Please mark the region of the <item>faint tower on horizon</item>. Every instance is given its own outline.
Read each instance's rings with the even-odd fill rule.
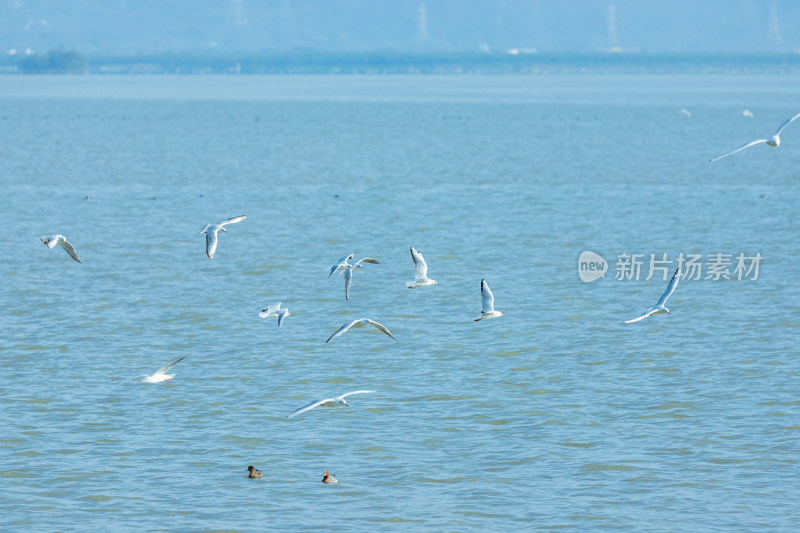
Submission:
[[[247,19],[243,4],[243,0],[231,0],[233,4],[234,10],[234,22],[235,26],[240,27],[247,25]]]
[[[783,41],[780,29],[780,25],[776,2],[772,2],[771,11],[770,23],[767,35],[768,44],[780,47]]]
[[[427,7],[425,2],[420,2],[417,11],[417,40],[420,42],[426,42],[429,38],[427,18]]]
[[[609,47],[605,50],[608,52],[620,52],[621,48],[619,45],[617,31],[616,8],[614,4],[608,6],[606,20],[607,24],[607,28],[609,43]]]

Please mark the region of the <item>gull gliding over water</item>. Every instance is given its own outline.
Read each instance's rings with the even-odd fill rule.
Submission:
[[[493,294],[484,278],[481,282],[482,309],[481,316],[474,321],[476,321],[503,316],[503,313],[494,309],[494,299]]]
[[[278,318],[278,327],[281,327],[286,317],[292,314],[286,309],[280,309],[281,301],[276,304],[268,305],[259,312],[259,316],[262,318]]]
[[[346,323],[326,340],[327,343],[339,337],[352,328],[360,328],[365,327],[368,325],[372,325],[395,340],[398,341],[387,328],[381,324],[368,318],[362,318]]]
[[[44,236],[40,237],[40,238],[44,245],[48,246],[49,249],[53,249],[57,244],[61,246],[76,262],[82,263],[78,256],[74,248],[67,240],[63,235],[53,235],[51,236]]]
[[[625,321],[625,323],[631,323],[639,321],[658,313],[666,313],[671,315],[669,309],[665,307],[666,302],[677,286],[679,279],[679,275],[680,267],[675,272],[666,289],[656,304],[648,310],[645,314],[633,319]]]
[[[339,270],[343,270],[355,268],[363,268],[363,265],[361,263],[379,264],[380,262],[374,259],[367,257],[361,259],[354,264],[350,264],[349,261],[354,258],[354,254],[350,254],[350,255],[343,257],[334,264],[330,269],[329,279],[335,271]]]
[[[298,409],[286,417],[290,418],[315,408],[322,405],[329,406],[338,406],[340,405],[349,406],[345,398],[350,395],[366,393],[374,393],[377,391],[369,390],[359,390],[355,391],[351,391],[334,398],[328,398],[310,403],[305,406]]]
[[[421,253],[416,250],[411,245],[410,252],[414,263],[415,273],[415,280],[407,282],[407,288],[412,289],[416,287],[421,287],[435,284],[439,284],[436,281],[427,277],[427,264]]]
[[[162,367],[156,371],[153,375],[147,376],[141,382],[150,383],[158,383],[166,381],[170,381],[175,375],[166,374],[170,369],[183,360],[188,356],[184,356],[179,359],[168,365]]]
[[[732,151],[721,156],[709,160],[712,162],[716,161],[734,154],[749,147],[762,143],[765,143],[770,146],[775,147],[780,146],[780,135],[784,128],[797,119],[800,118],[800,113],[799,113],[787,120],[781,125],[773,136],[768,139],[760,139],[747,143]]]
[[[217,247],[218,239],[217,233],[220,231],[227,232],[224,226],[230,224],[237,223],[245,219],[247,215],[241,215],[216,224],[207,223],[199,233],[206,233],[206,252],[209,259],[213,259]]]

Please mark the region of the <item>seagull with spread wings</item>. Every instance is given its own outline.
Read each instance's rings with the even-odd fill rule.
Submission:
[[[50,249],[52,249],[57,245],[61,246],[74,260],[80,263],[81,262],[74,248],[67,240],[64,236],[59,234],[60,235],[44,236],[40,237],[41,241]]]
[[[286,417],[290,418],[320,406],[337,406],[341,405],[346,406],[350,406],[345,399],[349,395],[368,393],[374,393],[377,391],[369,390],[358,390],[356,391],[352,391],[333,398],[328,398],[312,402],[296,410]]]
[[[199,233],[206,233],[206,252],[209,259],[213,259],[215,254],[218,242],[218,231],[228,232],[224,227],[225,225],[231,224],[240,222],[246,218],[246,215],[241,215],[215,224],[207,223]]]
[[[675,290],[677,286],[680,276],[679,277],[680,267],[675,272],[666,289],[656,304],[648,310],[645,314],[633,319],[625,321],[625,323],[634,323],[656,314],[663,313],[671,314],[668,308],[665,307],[666,302]]]
[[[428,267],[423,255],[411,246],[410,251],[414,265],[415,273],[415,277],[414,281],[409,281],[406,285],[408,289],[412,289],[416,287],[420,287],[437,284],[439,283],[427,277],[427,271]]]
[[[776,147],[780,145],[780,135],[784,128],[797,119],[800,118],[800,113],[788,119],[781,125],[773,136],[768,139],[758,139],[745,144],[730,152],[709,160],[713,162],[732,155],[757,144],[764,143],[772,147]]]
[[[362,328],[371,325],[378,329],[392,338],[397,341],[397,340],[387,328],[381,324],[368,318],[361,318],[345,324],[329,337],[326,341],[327,343],[337,338],[345,333],[352,328]]]

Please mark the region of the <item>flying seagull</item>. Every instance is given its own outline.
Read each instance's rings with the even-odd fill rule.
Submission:
[[[629,323],[637,322],[653,315],[661,313],[666,313],[671,315],[670,311],[665,306],[667,300],[676,289],[679,279],[679,274],[680,268],[677,268],[667,288],[661,296],[657,303],[644,314],[636,318],[624,322]]]
[[[348,395],[367,393],[374,393],[377,391],[369,390],[359,390],[355,391],[351,391],[334,398],[328,398],[313,402],[296,410],[286,417],[290,418],[323,405],[332,407],[341,405],[350,406],[345,399]]]
[[[247,215],[241,215],[216,224],[207,223],[199,233],[206,233],[206,252],[209,259],[213,259],[216,251],[218,240],[217,234],[219,231],[228,232],[223,226],[230,224],[237,223],[245,219]]]
[[[67,240],[63,235],[53,235],[51,236],[44,236],[40,237],[40,238],[44,245],[48,246],[49,249],[53,249],[57,244],[61,246],[76,262],[82,263],[78,256],[74,248]]]
[[[184,356],[179,359],[168,365],[164,366],[159,369],[153,374],[144,378],[141,382],[148,383],[158,383],[166,381],[170,381],[175,375],[166,374],[170,369],[183,360],[188,356]]]
[[[494,309],[494,299],[493,294],[484,278],[481,282],[482,309],[481,316],[474,321],[476,321],[503,316],[503,313]]]
[[[421,287],[429,285],[438,284],[435,280],[427,278],[427,265],[424,258],[421,253],[416,250],[411,245],[410,252],[414,263],[415,273],[415,280],[407,282],[406,286],[410,289],[417,287]]]
[[[331,335],[326,341],[327,343],[342,335],[350,329],[353,328],[360,328],[365,327],[368,325],[372,325],[395,340],[398,341],[387,328],[381,324],[368,318],[361,318],[344,324],[341,328]]]
[[[732,151],[721,156],[709,160],[712,162],[716,161],[734,154],[749,147],[762,143],[765,143],[770,146],[775,147],[780,146],[780,135],[784,128],[797,119],[800,118],[800,112],[798,114],[785,121],[778,129],[774,135],[768,139],[760,139],[747,143]]]
[[[278,327],[281,327],[286,317],[292,314],[286,309],[280,309],[281,301],[276,304],[268,305],[259,312],[259,316],[262,318],[278,318]]]

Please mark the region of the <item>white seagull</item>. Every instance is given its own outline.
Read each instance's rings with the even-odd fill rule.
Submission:
[[[353,328],[360,328],[365,327],[368,325],[372,325],[395,340],[398,341],[387,328],[381,324],[368,318],[362,318],[346,323],[326,340],[327,343],[342,335],[350,329]]]
[[[415,280],[407,282],[406,286],[410,289],[436,284],[439,284],[435,280],[427,278],[427,265],[421,253],[417,251],[411,245],[410,252],[414,262],[415,272]]]
[[[716,161],[734,154],[749,147],[762,143],[765,143],[770,146],[775,147],[780,146],[780,135],[784,128],[797,119],[800,118],[800,112],[798,114],[785,121],[778,129],[774,135],[768,139],[758,139],[743,145],[732,151],[723,155],[709,160],[712,162]]]
[[[476,321],[503,316],[503,313],[494,309],[494,299],[493,294],[484,278],[481,282],[482,309],[481,316],[474,321]]]
[[[230,224],[237,223],[245,219],[247,215],[241,215],[216,224],[207,223],[199,233],[206,233],[206,252],[209,259],[213,259],[217,247],[218,239],[217,233],[220,231],[227,232],[224,226]]]
[[[170,381],[175,375],[166,374],[170,369],[183,360],[188,356],[184,356],[179,359],[168,365],[164,366],[159,369],[153,374],[144,378],[141,382],[148,383],[158,383],[166,381]]]
[[[48,246],[49,249],[53,249],[57,244],[61,246],[76,262],[82,263],[78,256],[74,248],[67,240],[63,235],[53,235],[51,236],[44,236],[40,237],[40,238],[44,245]]]
[[[380,264],[380,262],[374,259],[370,258],[364,258],[352,265],[348,264],[345,267],[344,279],[345,283],[345,290],[346,300],[349,301],[350,287],[353,274],[353,270],[365,268],[364,267],[363,263]]]
[[[679,275],[680,267],[675,272],[666,289],[656,304],[648,310],[645,314],[633,319],[625,321],[625,323],[633,323],[642,320],[655,314],[664,313],[664,312],[671,315],[670,311],[665,306],[666,301],[676,289],[680,277]]]
[[[355,391],[351,391],[334,398],[328,398],[313,402],[305,406],[298,409],[286,417],[290,418],[315,408],[323,405],[332,407],[341,405],[350,406],[345,399],[348,395],[367,393],[374,393],[377,391],[369,390],[359,390]]]
[[[363,265],[361,263],[379,264],[380,262],[374,259],[367,257],[361,259],[354,264],[350,264],[349,261],[354,258],[354,254],[350,254],[350,255],[343,257],[334,264],[330,269],[329,279],[335,271],[340,270],[345,270],[355,268],[363,268]]]
[[[278,318],[278,327],[281,327],[286,317],[292,314],[286,309],[280,309],[281,301],[276,304],[268,305],[259,312],[259,316],[262,318]]]

